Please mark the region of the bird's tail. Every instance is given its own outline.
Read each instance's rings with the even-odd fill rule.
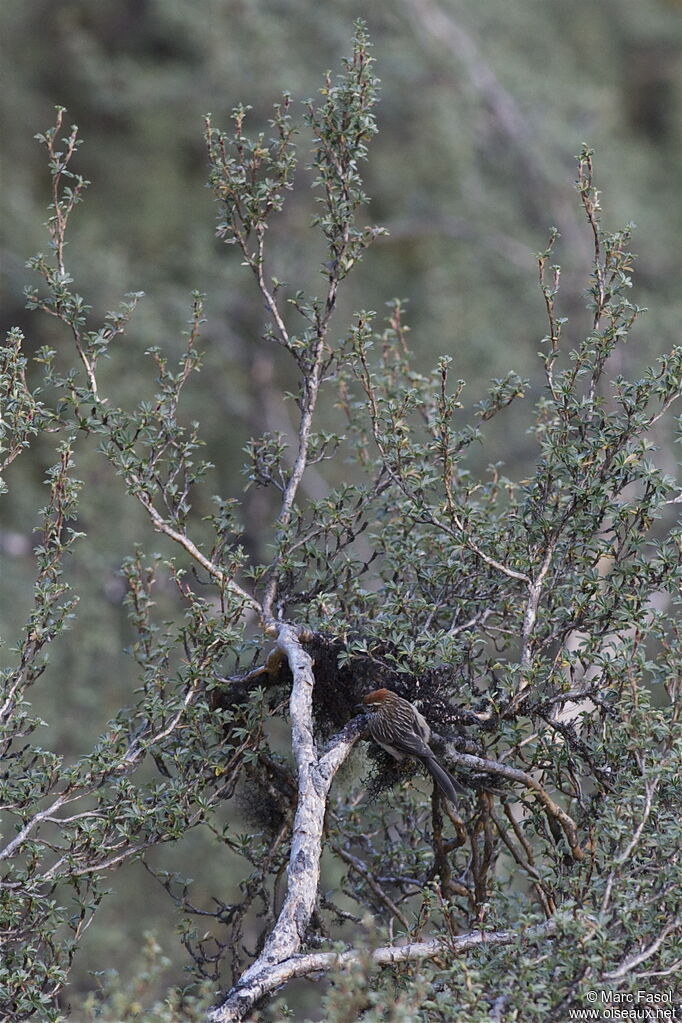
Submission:
[[[447,799],[455,805],[457,802],[457,794],[466,794],[466,790],[438,763],[436,759],[431,757],[422,759],[425,766],[434,779],[440,790]]]

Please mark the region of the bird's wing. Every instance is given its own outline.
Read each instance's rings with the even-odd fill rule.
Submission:
[[[383,745],[392,747],[409,756],[432,758],[434,754],[428,745],[411,728],[401,727],[401,723],[394,721],[387,727],[378,715],[370,719],[370,732],[375,740]]]

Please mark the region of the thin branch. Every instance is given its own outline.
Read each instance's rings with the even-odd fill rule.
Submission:
[[[282,506],[278,519],[278,525],[281,529],[289,523],[293,506],[307,462],[311,428],[321,380],[321,370],[324,353],[324,340],[321,335],[317,341],[314,351],[313,363],[309,375],[304,382],[305,400],[298,431],[299,444],[297,456],[283,498]]]
[[[335,854],[347,863],[355,872],[359,874],[390,913],[399,920],[405,931],[409,931],[409,923],[402,912],[384,890],[373,874],[361,860],[342,848],[338,843],[331,843],[331,847]]]
[[[488,608],[478,612],[466,622],[456,626],[453,623],[447,633],[447,636],[454,637],[465,631],[471,629],[479,623],[482,627],[493,612],[493,608]]]
[[[514,860],[528,875],[532,880],[535,891],[547,917],[551,917],[554,907],[551,894],[545,886],[539,873],[532,864],[529,858],[525,859],[514,845],[502,823],[495,813],[491,811],[491,817],[500,837]]]
[[[637,953],[625,959],[617,969],[608,972],[603,975],[604,979],[611,980],[620,980],[641,963],[652,957],[660,948],[671,933],[682,927],[682,917],[677,917],[663,928],[659,936],[649,945]]]
[[[180,545],[220,586],[225,588],[237,596],[250,608],[263,617],[263,609],[258,601],[201,552],[185,533],[179,531],[170,526],[154,506],[149,498],[141,491],[137,491],[136,496],[148,513],[156,530],[163,533]],[[131,481],[136,483],[136,478],[131,477]]]
[[[257,255],[253,258],[248,256],[246,248],[243,244],[242,249],[256,277],[259,288],[272,318],[276,325],[280,336],[277,340],[291,351],[292,349],[290,337],[283,319],[274,297],[266,284],[264,270],[265,261],[264,254],[264,235],[266,228],[266,223],[258,223],[256,229],[258,244]]]
[[[281,508],[277,520],[277,526],[280,531],[286,529],[290,521],[294,504],[307,466],[312,426],[321,384],[328,326],[335,307],[338,278],[333,274],[330,279],[324,315],[317,318],[316,327],[317,336],[312,351],[312,358],[309,368],[304,371],[301,402],[301,412],[298,434],[298,448],[295,460],[283,495]],[[273,618],[273,609],[280,577],[279,566],[283,555],[279,554],[276,559],[265,591],[262,614],[266,621]]]
[[[678,975],[682,968],[682,958],[675,960],[668,968],[662,970],[646,971],[641,972],[636,975],[638,980],[650,977],[669,976],[672,974]]]
[[[527,668],[530,664],[530,643],[535,625],[539,603],[545,579],[551,564],[556,544],[556,539],[548,543],[543,561],[536,577],[529,585],[529,594],[524,619],[522,638],[521,663],[522,668]],[[528,684],[527,677],[524,676],[521,688],[525,688]]]
[[[500,762],[460,752],[447,745],[448,756],[451,761],[480,771],[497,774],[510,780],[524,785],[533,790],[548,815],[559,822],[564,832],[573,856],[575,860],[583,860],[584,854],[579,842],[577,826],[573,820],[549,795],[540,783],[531,775],[519,769],[510,767]]]
[[[453,520],[461,534],[467,547],[481,559],[485,564],[509,577],[532,585],[528,574],[511,568],[485,553],[466,532],[464,524],[459,516],[455,514]],[[433,517],[429,519],[434,525],[448,533],[452,536],[459,539],[457,532]]]
[[[616,865],[621,866],[628,860],[639,841],[651,814],[653,806],[653,799],[660,784],[661,778],[657,777],[651,783],[645,782],[645,788],[646,792],[644,808],[641,813],[641,818],[631,840],[626,848],[623,852],[615,861]],[[643,770],[641,763],[639,767]]]

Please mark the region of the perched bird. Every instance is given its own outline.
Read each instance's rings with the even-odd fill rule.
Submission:
[[[369,730],[372,738],[398,761],[410,756],[420,761],[429,772],[445,797],[452,802],[456,803],[457,793],[466,792],[438,762],[429,745],[431,731],[427,722],[414,705],[390,690],[382,688],[364,695],[363,703],[369,713]]]

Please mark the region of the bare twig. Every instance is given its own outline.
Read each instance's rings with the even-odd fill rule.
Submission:
[[[399,920],[405,931],[409,931],[409,923],[404,915],[385,891],[372,873],[362,861],[344,849],[337,843],[331,843],[332,850],[356,872],[360,875],[388,911]]]
[[[546,915],[550,917],[555,907],[552,896],[543,882],[541,876],[534,866],[531,859],[532,851],[529,856],[526,848],[527,858],[524,858],[520,851],[515,847],[503,824],[493,811],[491,817],[501,839],[516,863],[525,871],[532,880],[535,891]]]
[[[577,827],[572,818],[557,804],[552,799],[540,783],[533,776],[522,770],[510,767],[498,761],[459,752],[448,745],[447,750],[449,759],[454,762],[477,770],[497,774],[532,789],[548,815],[558,821],[566,837],[574,859],[582,861],[584,854],[579,842]]]

